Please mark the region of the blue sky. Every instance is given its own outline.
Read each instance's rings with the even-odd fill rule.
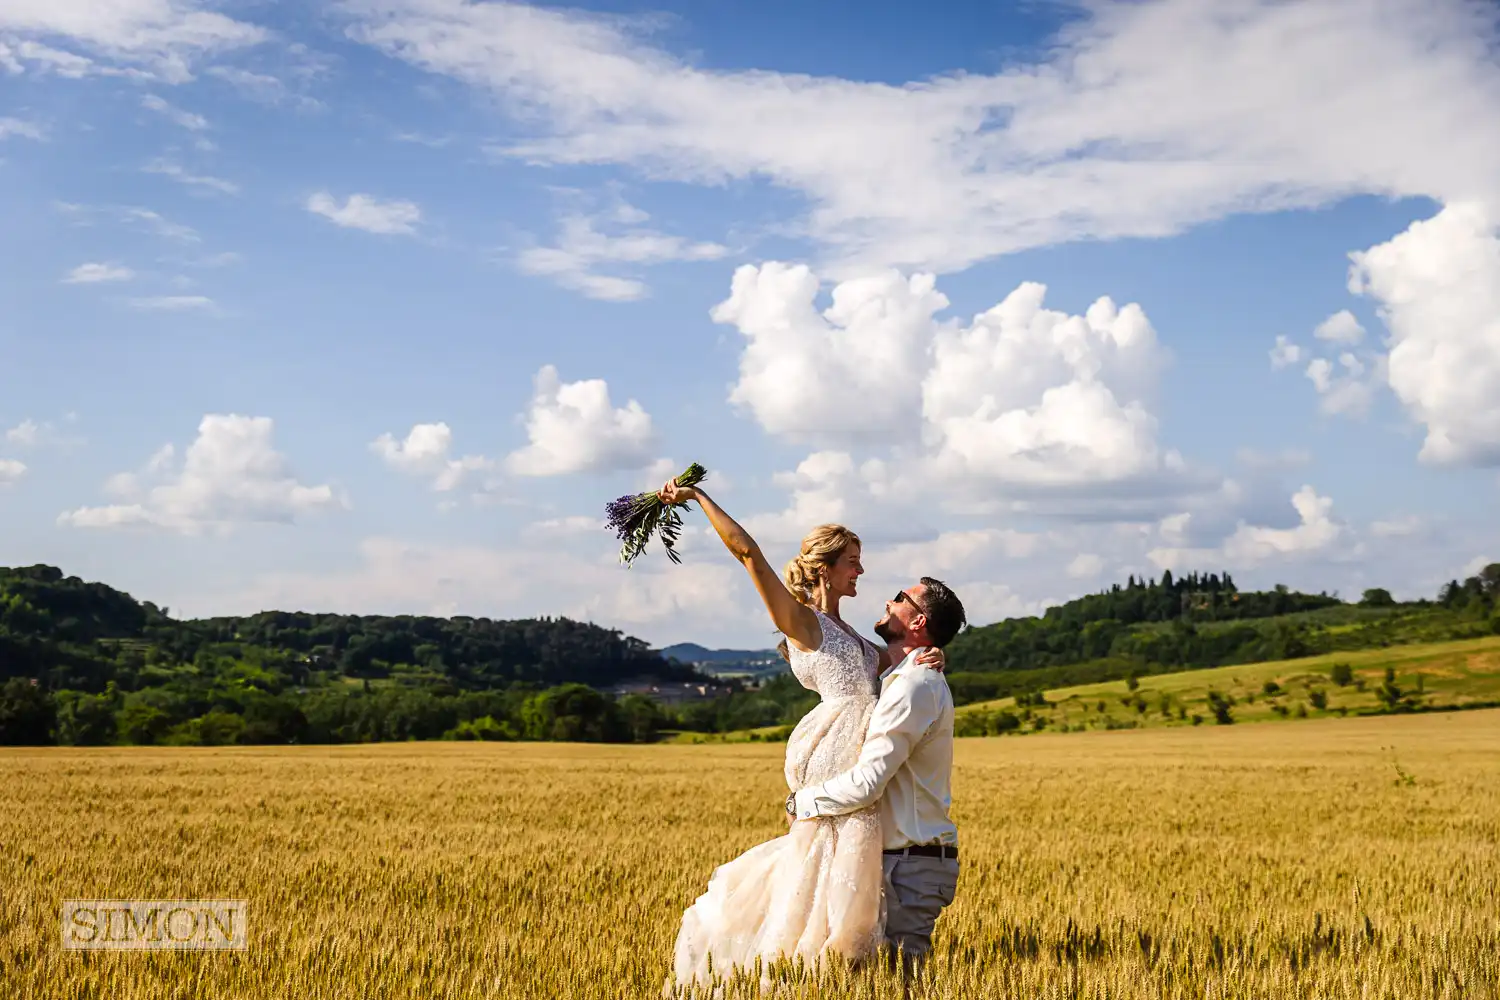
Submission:
[[[269,609],[584,617],[659,642],[764,645],[770,629],[739,571],[693,518],[682,567],[651,554],[627,573],[599,522],[603,504],[696,460],[779,565],[812,524],[840,519],[866,538],[867,583],[848,616],[873,621],[882,595],[927,572],[952,582],[978,622],[1035,610],[1134,573],[1229,569],[1241,583],[1421,595],[1500,552],[1500,237],[1500,76],[1494,8],[1457,2],[1190,2],[982,5],[725,4],[550,6],[430,0],[369,0],[313,6],[151,0],[0,4],[0,564],[52,563],[194,615]]]

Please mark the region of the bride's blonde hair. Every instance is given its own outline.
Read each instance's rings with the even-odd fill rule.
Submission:
[[[783,573],[783,580],[791,594],[800,602],[811,606],[814,592],[822,578],[822,569],[833,566],[849,544],[861,544],[858,536],[846,527],[835,524],[824,524],[814,528],[802,539],[799,554],[786,564]],[[783,658],[790,664],[790,651],[787,639],[783,637],[776,648]]]
[[[803,604],[811,604],[814,591],[821,580],[824,568],[833,566],[847,546],[861,544],[858,536],[848,528],[837,524],[823,524],[812,529],[802,540],[799,554],[785,565],[783,576],[785,586]]]

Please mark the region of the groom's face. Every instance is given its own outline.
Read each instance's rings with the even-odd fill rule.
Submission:
[[[885,614],[874,626],[875,633],[888,643],[894,643],[904,639],[925,627],[925,617],[922,603],[925,587],[920,583],[900,592],[885,604]]]

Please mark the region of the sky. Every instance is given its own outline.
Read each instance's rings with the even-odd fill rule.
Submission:
[[[786,2],[556,5],[435,0],[276,4],[253,0],[0,0],[0,565],[47,563],[191,616],[286,610],[586,619],[653,642],[765,648],[775,635],[746,578],[693,511],[677,566],[654,549],[627,570],[601,520],[604,504],[702,462],[709,490],[781,566],[813,525],[836,520],[861,534],[867,574],[844,617],[872,624],[886,596],[928,574],[951,584],[976,624],[1021,615],[1134,576],[1229,570],[1241,586],[1424,597],[1500,555],[1500,4],[1454,0],[1167,0],[908,5]]]

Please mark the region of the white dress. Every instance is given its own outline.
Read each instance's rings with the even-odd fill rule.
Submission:
[[[728,975],[732,966],[751,967],[758,957],[768,963],[780,957],[813,961],[830,954],[856,962],[872,954],[883,941],[884,910],[880,823],[875,807],[849,814],[796,822],[785,835],[761,844],[715,870],[705,891],[685,913],[675,946],[674,973],[678,986]],[[822,699],[796,726],[786,746],[785,776],[790,790],[821,783],[856,764],[878,695],[878,650],[870,643],[852,635],[815,609],[823,635],[818,650],[807,654],[790,646],[791,669],[799,681]]]

